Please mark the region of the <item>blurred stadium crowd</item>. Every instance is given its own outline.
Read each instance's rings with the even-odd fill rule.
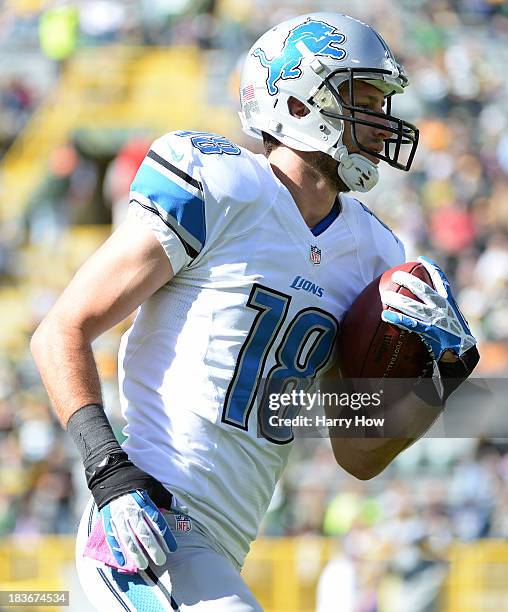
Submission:
[[[115,45],[159,45],[194,44],[222,67],[211,89],[233,93],[237,82],[238,58],[268,26],[292,15],[315,10],[343,10],[379,28],[405,66],[412,82],[408,92],[394,103],[395,113],[409,118],[421,128],[421,143],[413,168],[408,176],[384,167],[379,186],[363,200],[404,239],[409,259],[423,252],[437,259],[449,274],[463,310],[480,341],[481,375],[503,377],[508,373],[508,84],[508,5],[502,0],[371,0],[366,4],[320,0],[171,0],[98,0],[53,3],[28,0],[0,2],[0,50],[14,59],[0,68],[0,155],[4,153],[56,84],[64,64],[83,47]],[[344,556],[358,574],[357,560],[366,549],[379,551],[379,558],[391,557],[389,570],[405,581],[444,563],[446,546],[453,538],[508,537],[508,522],[503,514],[508,498],[508,446],[501,440],[423,440],[401,456],[381,477],[363,484],[337,471],[326,441],[307,440],[298,445],[289,468],[275,495],[263,529],[268,535],[318,533],[344,538]],[[75,452],[54,420],[27,350],[0,356],[0,533],[72,533],[86,494],[80,468],[75,466]],[[21,232],[0,232],[0,281],[3,286],[23,282],[16,252],[29,242],[57,241],[62,230],[76,223],[109,223],[122,215],[131,179],[150,142],[139,138],[124,145],[101,166],[74,141],[55,151],[49,162],[47,177],[30,199]],[[120,434],[122,425],[116,402],[115,349],[119,333],[118,328],[97,342],[108,412]],[[36,293],[28,330],[33,329],[56,295],[57,289]],[[60,46],[48,42],[47,34],[59,19],[65,20],[68,37]],[[379,576],[367,572],[364,610],[370,610],[368,592]],[[235,92],[221,102],[236,110]],[[241,144],[251,147],[256,144],[237,134]]]

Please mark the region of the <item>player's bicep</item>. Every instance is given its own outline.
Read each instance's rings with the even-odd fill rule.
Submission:
[[[173,270],[169,259],[163,247],[151,229],[129,217],[90,258],[81,267],[49,313],[48,318],[60,324],[80,328],[91,341],[95,338],[124,319],[151,295],[173,277]]]

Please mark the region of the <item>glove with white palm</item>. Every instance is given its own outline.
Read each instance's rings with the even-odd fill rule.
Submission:
[[[476,347],[476,341],[452,294],[449,282],[442,270],[436,264],[426,257],[419,257],[418,260],[428,272],[434,284],[434,288],[409,273],[400,270],[393,273],[392,281],[410,290],[421,302],[393,291],[385,291],[381,293],[381,299],[384,305],[394,308],[398,311],[383,310],[381,317],[383,321],[419,335],[427,347],[439,371],[443,388],[439,398],[444,401],[473,371],[479,360],[479,354]],[[443,354],[447,351],[451,351],[457,359],[453,362],[443,359]]]
[[[138,468],[130,461],[125,453],[121,451],[107,456],[103,462],[91,474],[87,471],[87,481],[99,509],[99,514],[102,519],[106,541],[118,565],[122,567],[126,564],[128,556],[140,570],[148,568],[149,558],[157,565],[164,565],[168,554],[176,550],[177,543],[159,507],[171,508],[171,494],[155,479]]]
[[[167,555],[177,549],[177,543],[160,509],[171,509],[172,495],[159,481],[133,464],[125,452],[118,443],[101,404],[89,404],[74,412],[66,426],[73,437],[84,463],[87,484],[97,505],[103,525],[106,541],[114,558],[120,567],[135,565],[135,569],[143,570],[148,567],[149,558],[157,565],[163,565],[166,561]]]

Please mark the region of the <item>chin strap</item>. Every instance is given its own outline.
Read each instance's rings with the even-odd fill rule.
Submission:
[[[363,156],[357,153],[349,154],[344,146],[338,158],[339,163],[338,168],[338,174],[343,181],[351,190],[361,192],[368,192],[377,184],[379,177],[378,169],[372,162]]]

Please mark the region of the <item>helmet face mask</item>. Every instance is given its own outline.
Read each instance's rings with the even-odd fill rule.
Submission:
[[[322,151],[339,162],[338,173],[349,188],[359,191],[369,191],[378,181],[377,159],[382,160],[396,168],[409,171],[418,144],[418,130],[410,123],[391,115],[391,99],[394,94],[403,92],[408,82],[406,75],[379,34],[369,26],[348,16],[335,13],[316,13],[295,18],[278,25],[262,36],[249,51],[242,74],[240,115],[245,133],[261,139],[263,131],[287,146],[300,151]],[[355,101],[355,84],[360,79],[381,91],[386,102],[386,113],[358,106]],[[381,123],[384,134],[384,153],[370,148],[362,141],[361,134],[370,128],[380,128]],[[289,112],[288,103],[290,98],[295,98],[306,105],[310,112],[303,117],[295,117]],[[344,141],[346,127],[351,136],[349,150]]]
[[[419,137],[419,131],[414,125],[398,117],[391,115],[391,111],[393,92],[385,95],[386,111],[381,113],[355,105],[355,93],[354,82],[362,77],[364,73],[368,71],[370,81],[372,81],[371,76],[377,72],[372,69],[351,69],[347,68],[334,70],[324,79],[322,87],[326,88],[330,92],[341,109],[349,111],[350,115],[325,109],[320,109],[321,114],[329,118],[348,122],[351,126],[351,134],[354,145],[361,151],[388,163],[392,167],[406,171],[410,169],[417,148]],[[379,128],[380,123],[376,119],[383,121],[383,131],[393,134],[384,141],[384,153],[373,150],[362,143],[357,133],[357,125],[363,125],[374,128]],[[332,79],[345,74],[348,85],[349,102],[345,100],[336,87],[332,83]],[[401,153],[407,144],[411,147],[404,162],[400,161]],[[373,118],[373,120],[358,117],[358,114]],[[308,103],[313,103],[315,95],[308,99]],[[379,74],[388,74],[388,72],[379,70]]]

